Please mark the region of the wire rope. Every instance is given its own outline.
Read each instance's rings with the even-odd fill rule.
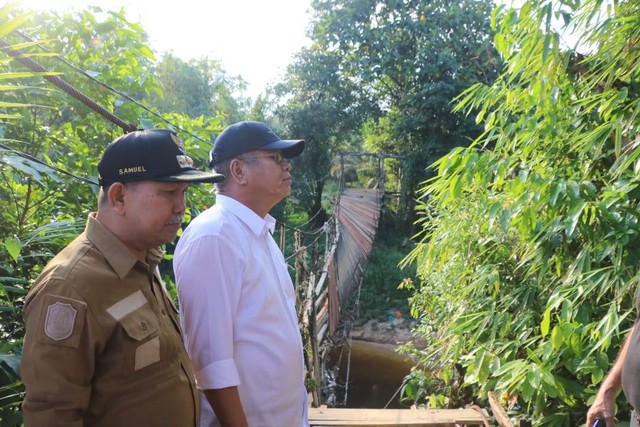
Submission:
[[[173,128],[178,130],[183,133],[187,134],[201,141],[211,145],[211,141],[208,141],[193,133],[188,131],[166,119],[159,113],[153,110],[134,98],[123,92],[100,80],[93,76],[88,72],[77,66],[66,59],[61,55],[51,50],[44,46],[37,40],[31,38],[25,34],[19,31],[14,32],[27,41],[33,43],[45,52],[53,55],[57,59],[74,70],[75,71],[116,94],[133,103],[156,117],[169,125]]]

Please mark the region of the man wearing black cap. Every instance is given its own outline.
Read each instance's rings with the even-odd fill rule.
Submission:
[[[262,122],[239,122],[225,129],[216,139],[210,156],[212,168],[228,177],[223,183],[217,183],[216,204],[193,220],[179,240],[174,256],[174,264],[186,347],[193,363],[197,386],[203,393],[201,426],[299,427],[308,426],[306,392],[303,380],[303,360],[302,345],[295,308],[295,292],[284,258],[272,236],[276,220],[267,213],[291,192],[290,159],[301,154],[306,143],[302,140],[282,140]]]
[[[117,139],[106,148],[99,163],[100,187],[97,212],[90,214],[85,231],[49,262],[30,290],[24,307],[25,335],[21,372],[27,392],[23,405],[25,425],[37,427],[57,426],[112,427],[116,426],[193,427],[198,423],[199,401],[189,360],[184,349],[176,310],[165,289],[157,266],[163,256],[160,245],[173,241],[180,226],[185,209],[185,193],[189,183],[220,182],[225,176],[197,171],[176,134],[168,130],[134,131]]]

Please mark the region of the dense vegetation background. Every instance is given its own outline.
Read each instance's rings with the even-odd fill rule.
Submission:
[[[339,179],[348,177],[365,186],[373,182],[367,162],[350,158],[341,176],[336,159],[342,151],[364,151],[397,155],[385,161],[387,199],[363,297],[362,317],[384,316],[384,304],[408,301],[419,326],[415,333],[427,342],[425,349],[404,348],[416,355],[417,365],[404,386],[404,399],[436,407],[456,407],[473,402],[485,406],[488,392],[495,391],[514,420],[540,425],[576,426],[583,422],[590,401],[634,320],[639,248],[638,174],[640,150],[638,145],[640,5],[630,1],[572,0],[530,0],[513,9],[484,0],[313,0],[310,32],[313,43],[296,55],[283,79],[255,100],[244,97],[242,77],[230,77],[218,63],[205,58],[186,61],[170,53],[155,57],[142,27],[128,21],[124,11],[89,10],[67,14],[26,14],[11,3],[0,8],[0,80],[0,425],[20,425],[21,386],[18,369],[23,332],[19,313],[30,284],[47,260],[82,230],[87,215],[96,205],[96,163],[105,145],[123,132],[15,60],[15,52],[33,59],[127,122],[139,127],[174,127],[201,168],[217,132],[241,118],[267,121],[278,133],[307,139],[310,147],[294,165],[294,195],[276,208],[275,216],[286,225],[317,229],[331,214]],[[188,199],[191,216],[212,204],[214,196],[205,188],[194,187]],[[620,396],[620,418],[624,420],[626,403]],[[169,262],[164,270],[171,289]]]

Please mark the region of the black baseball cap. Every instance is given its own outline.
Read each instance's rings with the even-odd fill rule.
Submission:
[[[254,121],[243,121],[234,124],[228,127],[221,132],[216,139],[210,154],[210,166],[220,162],[232,159],[241,154],[256,150],[280,150],[282,155],[286,158],[291,158],[299,156],[305,148],[305,141],[301,139],[297,140],[283,140],[270,129],[265,123]]]
[[[193,167],[193,161],[186,153],[184,145],[175,132],[165,129],[148,129],[131,132],[116,139],[107,146],[98,165],[99,179],[100,186],[106,187],[116,182],[154,181],[169,182],[200,183],[214,183],[223,181],[225,177],[219,174],[199,171]]]

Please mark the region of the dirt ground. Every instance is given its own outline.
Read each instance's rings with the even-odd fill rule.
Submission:
[[[384,322],[375,320],[371,320],[362,325],[354,326],[351,334],[351,338],[364,341],[373,342],[381,344],[397,345],[406,343],[410,341],[419,341],[412,335],[411,330],[415,325],[415,321],[410,321],[402,318]]]

